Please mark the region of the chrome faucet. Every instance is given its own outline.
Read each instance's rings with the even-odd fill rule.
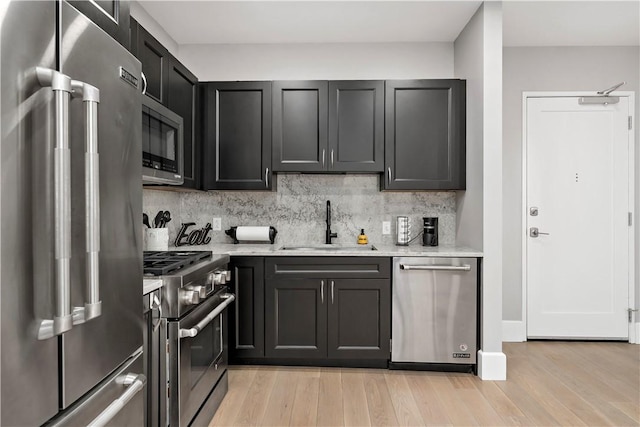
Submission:
[[[331,230],[331,206],[330,201],[327,201],[326,206],[326,225],[327,223],[326,232],[326,236],[325,243],[328,244],[332,244],[331,239],[333,238],[337,238],[337,233],[332,233]]]

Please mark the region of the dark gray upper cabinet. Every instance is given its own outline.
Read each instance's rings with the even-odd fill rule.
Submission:
[[[203,118],[204,134],[204,157],[203,168],[205,189],[232,190],[271,190],[273,186],[271,166],[271,82],[211,82],[203,85],[205,98]]]
[[[273,106],[273,166],[275,172],[381,172],[384,167],[383,157],[384,153],[384,83],[379,81],[277,81],[272,84],[274,89]]]
[[[265,286],[264,269],[264,257],[233,257],[230,264],[232,278],[229,286],[231,291],[236,297],[235,303],[230,306],[229,315],[229,337],[230,359],[233,362],[241,358],[260,358],[265,356],[264,303]]]
[[[142,26],[138,26],[137,33],[137,40],[136,57],[141,61],[143,73],[146,81],[145,94],[149,96],[167,107],[167,94],[170,54],[166,48],[147,31]]]
[[[342,172],[382,172],[384,168],[384,81],[329,81],[329,133],[328,160],[327,167],[328,171]]]
[[[201,139],[198,133],[198,92],[197,88],[198,80],[188,69],[173,57],[169,55],[169,65],[167,95],[167,107],[183,118],[183,148],[184,180],[183,187],[198,189],[201,185],[200,181]]]
[[[90,19],[103,30],[126,48],[129,49],[129,31],[130,23],[129,2],[117,0],[95,0],[91,1],[81,0],[69,0],[70,4]]]
[[[284,171],[301,172],[320,172],[326,170],[327,154],[327,122],[328,106],[327,102],[328,86],[327,81],[273,81],[273,167],[276,172]]]
[[[461,190],[466,188],[466,154],[465,150],[466,132],[466,82],[462,80],[404,80],[386,81],[385,112],[386,116],[385,165],[382,188],[386,190]]]

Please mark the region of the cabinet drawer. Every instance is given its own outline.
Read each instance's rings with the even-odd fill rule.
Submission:
[[[272,257],[266,259],[265,269],[267,278],[291,278],[295,277],[312,278],[390,278],[390,258],[384,257],[318,257],[309,256],[305,257]]]

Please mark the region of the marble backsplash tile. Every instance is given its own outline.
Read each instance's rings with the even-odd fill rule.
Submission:
[[[198,228],[203,227],[215,217],[222,218],[222,231],[210,231],[211,242],[209,246],[218,243],[231,243],[231,239],[223,232],[229,227],[242,225],[273,226],[278,230],[276,245],[294,244],[299,245],[324,243],[326,208],[326,201],[330,199],[332,208],[332,231],[339,233],[334,243],[345,244],[355,244],[361,228],[368,235],[370,244],[395,244],[395,222],[398,215],[409,216],[411,223],[411,237],[415,236],[421,229],[423,216],[439,216],[439,240],[441,245],[455,244],[455,192],[379,192],[379,177],[375,175],[330,175],[278,174],[277,192],[176,192],[144,189],[143,208],[152,221],[159,210],[170,210],[173,220],[168,224],[171,249],[182,222],[195,222]],[[382,221],[391,221],[392,235],[382,235]],[[206,246],[197,246],[204,250]]]

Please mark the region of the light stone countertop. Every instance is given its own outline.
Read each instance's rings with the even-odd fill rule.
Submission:
[[[153,291],[162,287],[163,283],[161,279],[152,279],[144,278],[143,281],[143,295],[145,295]]]
[[[402,246],[388,245],[342,245],[338,244],[326,245],[319,244],[301,245],[285,245],[277,243],[273,244],[264,243],[246,244],[241,243],[237,244],[218,244],[203,246],[182,246],[179,250],[211,250],[214,254],[226,254],[230,256],[311,256],[323,257],[330,256],[367,257],[471,257],[476,258],[484,256],[482,252],[471,248],[459,246],[442,245],[435,247],[427,247],[419,245]],[[143,279],[143,295],[162,287],[162,279]],[[291,250],[281,249],[285,247],[294,247],[299,249]],[[170,248],[170,250],[178,250],[178,248]],[[337,250],[323,248],[339,248]],[[376,247],[374,251],[371,246]]]
[[[216,253],[225,253],[231,256],[337,256],[395,257],[404,256],[429,257],[483,257],[483,252],[467,247],[445,245],[434,247],[427,247],[419,245],[402,246],[369,244],[365,246],[351,245],[346,246],[337,244],[328,245],[316,244],[307,245],[301,244],[292,245],[274,244],[240,244],[219,244],[211,245],[209,249]],[[294,247],[299,249],[291,250],[283,250],[282,247]],[[316,248],[334,248],[340,248],[337,250]],[[372,245],[377,250],[371,250]],[[194,246],[190,248],[197,250]]]

